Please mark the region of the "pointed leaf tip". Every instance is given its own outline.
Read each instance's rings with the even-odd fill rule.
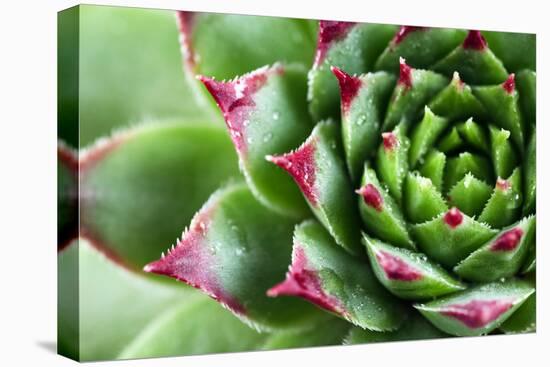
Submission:
[[[194,21],[195,13],[186,11],[178,11],[176,14],[177,21],[180,34],[180,42],[183,54],[184,60],[188,67],[192,70],[194,70],[196,65],[195,55],[193,51],[192,42],[191,40],[192,36],[192,30]]]
[[[502,84],[503,89],[509,94],[511,94],[514,92],[515,88],[515,74],[513,73],[511,73],[506,80]]]
[[[519,243],[524,233],[522,229],[518,227],[516,227],[504,233],[499,237],[495,241],[490,248],[493,251],[511,251],[515,249]]]
[[[471,300],[469,303],[450,305],[441,310],[441,314],[454,318],[458,320],[468,327],[474,329],[483,327],[495,320],[501,315],[513,306],[512,302],[504,300]]]
[[[486,48],[487,47],[487,43],[480,31],[476,30],[470,30],[464,41],[462,45],[464,49],[482,50]]]
[[[338,314],[343,314],[344,310],[337,299],[326,294],[324,291],[319,278],[315,271],[308,269],[306,254],[303,248],[299,245],[295,245],[293,251],[292,263],[284,281],[267,290],[267,295],[271,297],[277,297],[283,295],[301,297],[325,309]]]
[[[463,219],[463,215],[458,208],[454,207],[453,206],[444,216],[444,220],[447,225],[452,228],[456,228],[457,227],[462,223]]]
[[[365,204],[374,208],[378,211],[382,211],[383,207],[383,202],[384,204],[383,198],[377,188],[373,184],[369,183],[356,191],[356,193],[362,196]]]
[[[271,155],[266,156],[267,160],[275,164],[289,173],[293,178],[311,204],[315,206],[317,203],[317,195],[315,185],[316,172],[315,159],[315,140],[312,139],[308,140],[297,149],[289,153],[275,156]]]
[[[362,85],[362,82],[360,78],[355,76],[351,76],[342,70],[334,66],[331,66],[331,70],[338,80],[340,88],[341,100],[342,109],[344,113],[348,112],[352,101],[354,100],[358,93]]]
[[[411,88],[412,86],[412,74],[413,68],[406,64],[406,60],[404,58],[400,57],[399,62],[400,73],[398,83],[405,86],[407,88]]]
[[[318,67],[324,60],[327,52],[332,42],[342,39],[356,23],[354,22],[330,21],[321,20],[319,23],[319,31],[317,47],[317,51],[315,57],[314,63],[314,67]]]
[[[407,281],[407,282],[414,281],[422,279],[423,274],[413,267],[398,257],[384,251],[378,251],[376,254],[376,258],[381,267],[388,278],[392,280]]]
[[[397,138],[396,134],[392,132],[384,132],[386,133],[382,133],[383,144],[385,149],[388,151],[392,151],[394,149],[399,146],[399,141]]]

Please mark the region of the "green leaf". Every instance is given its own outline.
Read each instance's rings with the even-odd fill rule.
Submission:
[[[405,63],[405,59],[401,59],[400,64],[400,76],[391,98],[383,125],[383,131],[389,131],[399,123],[403,123],[407,126],[415,122],[422,108],[439,92],[447,85],[448,80],[441,75],[428,70],[414,69]]]
[[[209,13],[198,13],[180,12],[180,20],[183,16],[183,33],[189,45],[184,45],[184,56],[193,60],[195,72],[220,79],[229,79],[266,65],[272,64],[278,61],[301,63],[304,67],[309,67],[315,51],[315,39],[310,29],[312,21],[288,18]]]
[[[365,169],[360,190],[355,191],[360,195],[359,199],[359,207],[361,216],[363,223],[369,234],[373,235],[393,245],[412,249],[416,248],[409,236],[405,221],[399,207],[391,196],[381,185],[374,170],[365,165]]]
[[[517,160],[517,156],[511,142],[509,141],[510,135],[509,131],[502,129],[498,129],[491,125],[490,127],[491,147],[491,154],[496,177],[507,177],[511,175],[518,162]]]
[[[255,350],[263,343],[267,336],[258,332],[244,324],[215,301],[202,297],[191,303],[175,304],[161,311],[158,316],[143,328],[136,336],[120,353],[116,358],[123,359],[166,357],[181,355],[189,355],[236,352]]]
[[[58,255],[58,285],[60,289],[58,303],[58,343],[60,353],[84,361],[113,359],[154,319],[168,308],[177,304],[193,304],[198,298],[196,293],[186,287],[160,283],[130,271],[116,264],[99,252],[85,239],[74,242]]]
[[[534,213],[536,209],[536,130],[534,129],[525,154],[524,163],[524,204],[523,215]]]
[[[446,162],[446,157],[444,153],[438,151],[433,149],[428,154],[419,170],[422,176],[429,178],[438,191],[442,190],[443,179]]]
[[[457,46],[463,39],[466,34],[464,30],[457,29],[437,28],[428,28],[409,26],[402,26],[376,62],[376,69],[397,72],[399,69],[399,58],[402,57],[408,60],[410,65],[416,68],[427,68],[445,56]]]
[[[158,260],[145,266],[144,271],[172,277],[198,288],[219,302],[246,323],[262,330],[293,329],[300,329],[319,316],[319,312],[302,300],[294,298],[268,298],[265,291],[284,275],[291,255],[293,221],[270,210],[257,202],[245,184],[232,184],[215,192],[195,216],[177,244]]]
[[[155,259],[181,232],[182,226],[190,221],[194,213],[217,187],[229,178],[238,176],[238,169],[234,151],[223,129],[211,125],[165,124],[130,130],[114,136],[105,142],[89,148],[81,157],[81,202],[80,222],[82,234],[100,244],[118,257],[127,265],[140,268],[146,263]]]
[[[262,347],[263,350],[270,350],[294,348],[302,348],[333,345],[339,345],[350,330],[351,324],[348,322],[339,318],[327,315],[327,318],[316,324],[311,328],[299,331],[285,331],[274,333],[268,336]]]
[[[320,21],[316,58],[308,76],[308,92],[309,110],[315,122],[329,117],[338,118],[340,113],[338,104],[339,98],[338,84],[331,72],[331,66],[336,67],[351,75],[364,73],[373,69],[374,62],[387,44],[395,31],[396,27],[391,25],[367,24],[331,21]],[[284,34],[288,34],[286,30]]]
[[[342,139],[349,171],[354,182],[359,182],[364,162],[372,157],[380,140],[380,131],[384,112],[395,83],[395,79],[393,75],[384,72],[370,73],[357,77],[349,75],[337,68],[332,68],[333,72],[338,79],[341,93],[341,107]]]
[[[437,149],[444,153],[448,154],[448,153],[456,151],[464,145],[464,142],[460,134],[459,134],[457,126],[453,126],[451,130],[441,138],[438,144]]]
[[[502,230],[492,239],[486,244],[471,254],[454,268],[454,272],[463,278],[469,280],[476,282],[488,282],[511,276],[517,273],[523,264],[528,251],[534,244],[534,235],[535,217],[531,216],[513,225]]]
[[[455,71],[459,73],[462,79],[467,83],[475,85],[494,84],[503,82],[507,76],[507,72],[502,63],[487,46],[486,42],[479,31],[470,31],[462,44],[458,46],[445,57],[434,65],[433,70],[451,77]]]
[[[445,179],[445,185],[448,191],[449,190],[468,173],[470,173],[477,178],[486,182],[492,182],[493,178],[491,172],[491,166],[488,160],[484,156],[468,152],[462,152],[456,157],[449,158],[446,166]]]
[[[403,182],[409,169],[408,159],[409,153],[410,142],[405,133],[403,125],[397,125],[392,132],[381,133],[383,141],[378,149],[376,157],[376,166],[378,174],[382,182],[388,189],[393,198],[400,204],[402,200],[402,192]]]
[[[292,263],[285,280],[269,290],[268,294],[273,296],[286,295],[302,297],[317,305],[342,317],[355,325],[372,330],[381,331],[397,329],[406,317],[406,308],[388,293],[377,281],[369,267],[362,261],[350,255],[336,245],[327,231],[317,221],[307,221],[296,227],[294,235],[294,244],[292,258]]]
[[[523,333],[533,332],[536,331],[536,292],[533,292],[521,306],[500,326],[500,330],[508,334]],[[533,273],[533,276],[529,276],[526,280],[528,282],[535,288],[535,277]]]
[[[253,193],[261,203],[278,212],[298,218],[304,218],[308,212],[307,207],[292,179],[264,158],[268,155],[280,154],[288,151],[303,142],[310,132],[312,125],[305,102],[306,94],[306,76],[305,69],[299,65],[288,65],[276,64],[258,69],[228,82],[221,82],[203,76],[199,77],[215,99],[224,116],[228,130],[239,156],[240,167]]]
[[[487,334],[497,328],[517,310],[534,291],[534,288],[524,281],[508,280],[504,282],[490,283],[475,287],[451,296],[444,297],[428,303],[414,305],[432,324],[441,330],[450,334],[460,336],[474,336]]]
[[[480,214],[491,195],[492,189],[489,185],[473,176],[471,173],[468,173],[449,190],[448,197],[450,204],[457,207],[463,212],[470,216],[476,216]]]
[[[448,337],[448,334],[444,333],[435,327],[423,317],[416,312],[412,313],[398,330],[390,332],[379,332],[368,330],[364,330],[357,327],[352,328],[344,340],[344,345],[349,345],[369,343],[397,341],[418,340],[432,339]]]
[[[426,106],[424,110],[424,114],[423,118],[413,131],[411,137],[411,146],[409,152],[409,163],[411,167],[415,167],[418,162],[423,160],[424,156],[433,145],[440,135],[448,126],[448,120],[444,118],[437,116]]]
[[[485,153],[490,153],[489,149],[487,146],[487,139],[486,134],[484,130],[478,123],[474,122],[472,118],[470,118],[463,123],[457,125],[457,130],[462,139],[469,145],[476,149]]]
[[[516,148],[522,153],[524,148],[524,128],[520,113],[518,93],[514,86],[514,74],[511,74],[509,78],[503,84],[491,86],[484,86],[476,87],[472,90],[476,96],[483,104],[491,117],[492,121],[498,126],[506,130],[510,131],[512,141],[516,144]]]
[[[364,235],[363,242],[367,249],[371,265],[378,280],[392,293],[401,298],[416,300],[436,297],[452,293],[467,288],[463,284],[454,278],[437,264],[427,259],[425,255],[411,251],[407,249],[394,247],[377,240]]]
[[[413,173],[409,172],[405,181],[404,190],[404,208],[408,219],[413,223],[420,223],[430,220],[444,212],[448,209],[447,205],[441,195],[441,194],[433,184],[431,180],[422,176],[417,173]]]
[[[530,124],[534,125],[536,121],[536,73],[532,71],[528,70],[521,70],[516,76],[516,85],[518,90],[519,96],[519,100],[523,115],[525,121]]]
[[[464,214],[455,208],[451,208],[449,211],[430,221],[420,224],[413,225],[410,230],[420,250],[426,254],[432,259],[440,263],[449,268],[454,266],[472,252],[480,247],[496,233],[496,231]]]
[[[518,166],[513,172],[512,175],[505,180],[498,178],[495,187],[491,196],[479,217],[479,221],[486,223],[495,228],[501,228],[510,224],[517,220],[520,214],[522,199],[521,176],[521,172]]]
[[[484,31],[482,32],[488,43],[491,49],[498,59],[500,59],[508,71],[513,72],[517,72],[523,69],[527,69],[536,70],[536,35],[527,33],[498,32],[494,31]]]
[[[306,141],[294,151],[278,156],[268,156],[267,159],[284,169],[291,175],[300,188],[310,207],[315,215],[330,233],[337,243],[349,252],[356,255],[363,254],[360,243],[359,232],[360,224],[352,188],[343,159],[343,151],[341,145],[340,126],[332,120],[328,120],[318,123]]]
[[[461,119],[465,119],[473,117],[478,118],[483,118],[486,114],[484,108],[474,95],[473,95],[471,87],[461,80],[458,72],[454,72],[450,84],[435,96],[429,104],[430,109],[437,115],[445,117],[450,120]]]
[[[178,33],[173,11],[136,8],[112,7],[86,5],[80,5],[79,52],[78,84],[79,120],[71,122],[79,127],[80,147],[86,146],[98,138],[110,134],[113,129],[143,123],[172,121],[214,122],[221,119],[215,108],[208,106],[199,107],[195,102],[191,89],[182,72],[182,62],[178,42]]]

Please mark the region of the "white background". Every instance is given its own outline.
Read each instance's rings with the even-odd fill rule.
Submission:
[[[33,2],[13,0],[2,2],[0,28],[0,140],[0,272],[0,366],[68,366],[76,363],[55,355],[56,310],[56,12],[77,3],[73,1],[51,0]],[[546,191],[549,182],[545,159],[549,156],[549,146],[545,145],[545,139],[550,136],[550,119],[545,101],[549,101],[548,85],[550,24],[544,15],[549,13],[544,1],[429,1],[364,1],[359,0],[313,1],[235,1],[198,0],[192,1],[133,1],[111,0],[94,2],[98,4],[130,5],[165,8],[328,19],[532,32],[537,32],[538,98],[538,204],[538,302],[537,335],[531,335],[459,339],[423,342],[388,343],[363,346],[318,348],[314,349],[116,362],[95,362],[94,366],[200,366],[314,365],[340,365],[344,363],[364,365],[481,366],[521,366],[532,363],[548,354],[550,310],[548,296],[549,231],[547,227],[549,195]]]

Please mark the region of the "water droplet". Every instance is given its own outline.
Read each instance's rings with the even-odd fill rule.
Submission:
[[[251,144],[253,141],[254,140],[250,137],[246,137],[248,138],[246,140],[248,144]]]
[[[246,118],[243,122],[243,126],[246,127],[250,124],[250,121],[247,119]]]
[[[273,112],[272,118],[274,119],[272,120],[276,120],[275,121],[279,119],[280,115],[279,112]]]
[[[273,136],[274,135],[270,132],[266,134],[265,134],[263,138],[263,142],[265,143],[271,140]]]
[[[506,279],[503,277],[502,277],[498,280],[502,283],[504,283]]]

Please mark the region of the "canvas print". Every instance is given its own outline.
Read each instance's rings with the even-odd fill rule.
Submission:
[[[58,19],[58,352],[80,361],[158,357],[494,335],[535,332],[536,291],[536,75],[534,34],[382,24],[85,5],[61,11]]]

